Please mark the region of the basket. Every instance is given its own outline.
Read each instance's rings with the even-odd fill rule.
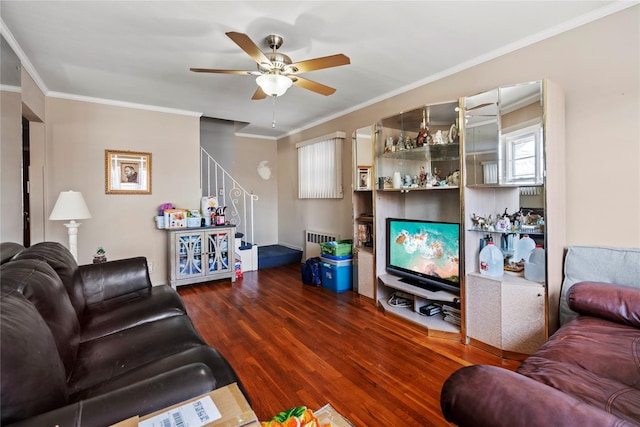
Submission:
[[[352,250],[353,240],[340,240],[336,241],[332,241],[320,243],[321,253],[336,256],[341,256],[348,255],[352,254]]]

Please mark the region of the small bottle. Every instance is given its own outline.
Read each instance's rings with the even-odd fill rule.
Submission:
[[[536,246],[535,242],[528,234],[524,234],[522,238],[516,243],[515,252],[513,260],[517,263],[522,262],[529,262],[529,257],[532,251]]]
[[[480,251],[479,258],[480,273],[488,276],[497,277],[503,276],[504,272],[504,260],[502,252],[495,245],[493,241],[491,241]]]
[[[531,253],[528,262],[525,262],[524,276],[528,280],[539,282],[545,282],[545,274],[546,268],[545,255],[545,251],[540,244],[536,246]]]

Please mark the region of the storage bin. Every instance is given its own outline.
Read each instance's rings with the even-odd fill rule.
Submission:
[[[352,252],[353,240],[339,240],[335,241],[332,241],[320,243],[321,251],[322,255],[326,254],[336,256],[350,255]]]
[[[354,256],[352,254],[344,255],[336,255],[326,254],[322,254],[322,258],[323,257],[330,260],[335,261],[351,260]]]
[[[323,288],[324,287],[338,293],[353,289],[352,288],[352,259],[342,260],[333,260],[321,255],[320,260],[321,280]]]

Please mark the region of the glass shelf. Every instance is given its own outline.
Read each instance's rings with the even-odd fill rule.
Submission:
[[[544,231],[540,229],[530,229],[508,230],[495,230],[491,231],[486,229],[474,228],[469,228],[468,231],[485,233],[504,234],[513,234],[522,235],[526,234],[531,235],[543,235]]]
[[[444,144],[426,145],[409,149],[385,152],[380,155],[383,158],[404,160],[402,159],[423,160],[427,159],[434,160],[454,160],[459,158],[460,144],[449,143],[451,144]]]

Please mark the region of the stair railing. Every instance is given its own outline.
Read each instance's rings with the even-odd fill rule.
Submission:
[[[250,243],[255,244],[254,227],[254,202],[258,200],[258,196],[245,190],[202,146],[200,159],[201,169],[201,187],[203,190],[203,196],[217,197],[219,206],[227,206],[225,214],[228,221],[236,226],[236,232],[244,234],[243,241]]]

